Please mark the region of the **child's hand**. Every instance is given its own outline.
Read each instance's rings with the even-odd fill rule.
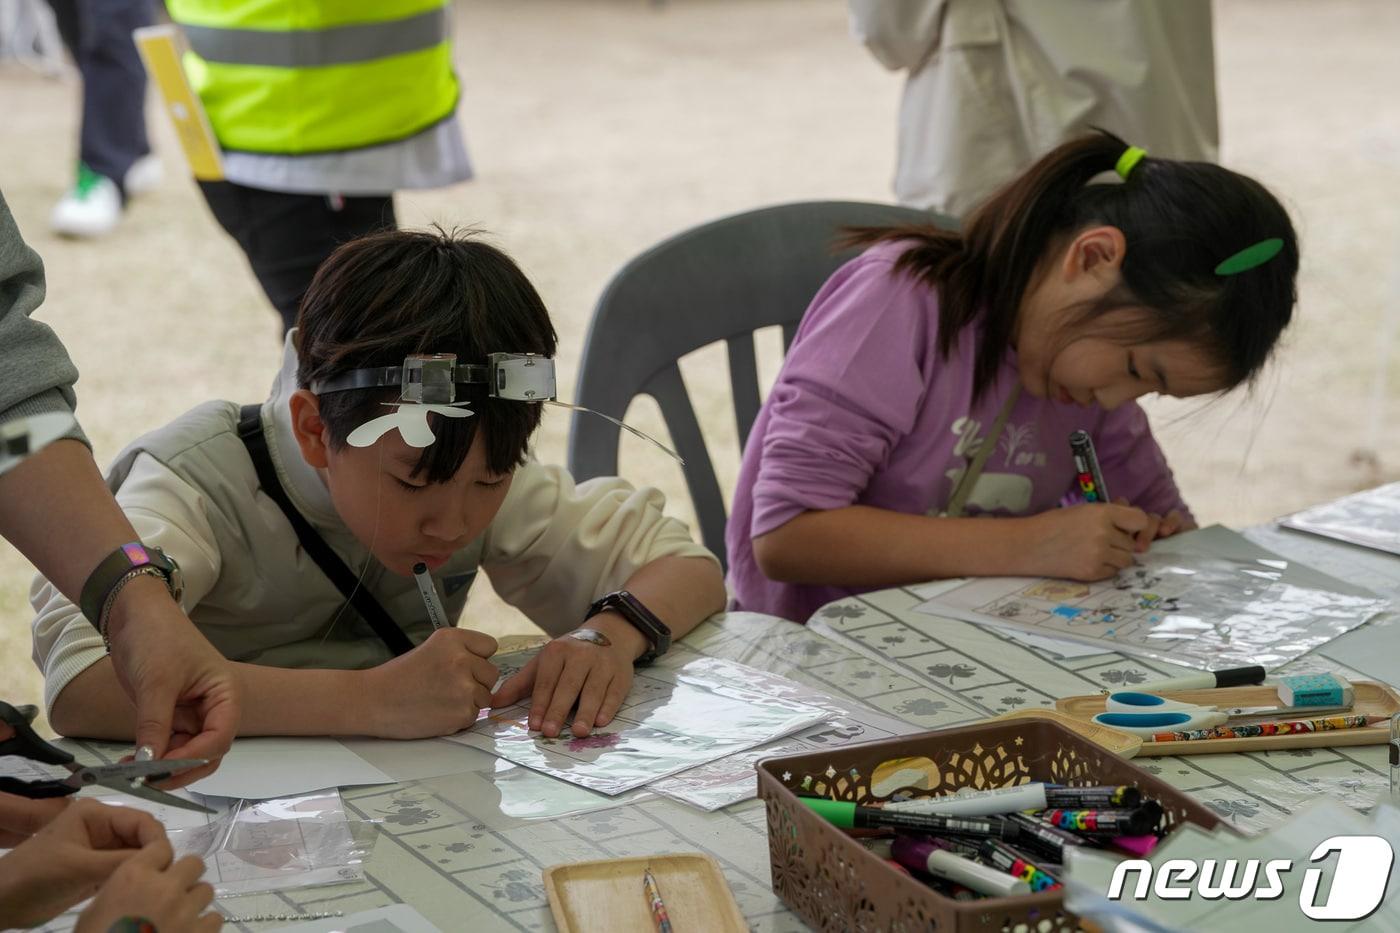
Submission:
[[[1182,531],[1193,530],[1196,526],[1180,510],[1173,510],[1165,516],[1160,516],[1153,513],[1145,513],[1149,521],[1147,526],[1135,534],[1135,548],[1138,553],[1146,552],[1154,540],[1169,537]],[[1115,505],[1130,506],[1126,499],[1120,498],[1115,500]]]
[[[210,885],[199,881],[205,869],[203,861],[191,855],[172,863],[173,853],[169,842],[162,838],[144,847],[117,870],[79,917],[74,933],[107,933],[118,920],[127,917],[142,918],[158,931],[218,931],[224,920],[218,913],[202,913],[213,900],[214,892]]]
[[[62,797],[33,800],[6,793],[0,793],[0,848],[12,848],[27,840],[55,818],[64,812],[70,803],[69,797]],[[12,736],[12,731],[0,724],[0,733],[9,731]],[[0,734],[0,742],[10,736]]]
[[[1173,510],[1162,518],[1156,533],[1158,539],[1172,536],[1178,533],[1194,530],[1198,527],[1196,523],[1188,518],[1180,510]]]
[[[613,641],[606,646],[566,635],[548,642],[534,658],[491,697],[491,707],[498,708],[511,705],[527,695],[531,696],[528,726],[551,738],[559,734],[571,708],[578,703],[571,730],[580,738],[611,721],[628,693],[633,678],[633,662],[638,653],[631,642]]]
[[[70,805],[0,861],[0,914],[9,926],[29,927],[47,920],[95,893],[100,885],[147,844],[165,844],[165,831],[153,816],[135,808],[105,805],[85,798]]]
[[[1032,533],[1027,547],[1030,568],[1038,575],[1087,581],[1106,579],[1132,565],[1134,552],[1139,549],[1139,537],[1146,534],[1145,542],[1159,530],[1160,520],[1135,507],[1119,504],[1083,504],[1049,511],[1031,517]]]
[[[455,628],[446,628],[434,632],[420,645],[411,651],[366,672],[372,682],[365,698],[374,714],[370,716],[375,736],[404,739],[432,737],[455,734],[475,724],[479,710],[489,705],[491,691],[498,677],[498,669],[487,660],[496,650],[496,640],[485,633]]]

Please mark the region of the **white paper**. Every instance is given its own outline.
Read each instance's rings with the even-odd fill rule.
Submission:
[[[191,790],[206,795],[252,799],[296,796],[327,788],[386,783],[393,783],[393,778],[349,750],[338,740],[327,738],[258,737],[237,739],[215,773],[189,786]]]
[[[612,722],[583,738],[575,738],[567,728],[553,740],[528,731],[528,703],[487,712],[474,728],[451,739],[481,749],[531,769],[604,794],[615,795],[649,784],[653,781],[780,738],[824,720],[829,715],[820,708],[790,699],[761,684],[772,675],[717,658],[698,658],[675,668],[659,665],[638,669],[628,697]],[[528,655],[494,659],[504,675],[524,664]]]
[[[1079,641],[1099,647],[1204,669],[1255,664],[1276,668],[1360,625],[1388,607],[1387,601],[1258,549],[1238,535],[1217,527],[1163,541],[1112,580],[1090,583],[1039,578],[983,578],[968,581],[918,607],[923,612],[991,626],[1020,628],[1045,636]]]

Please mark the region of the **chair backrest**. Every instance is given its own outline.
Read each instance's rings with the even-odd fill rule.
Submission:
[[[808,304],[824,282],[852,253],[834,253],[833,246],[843,227],[932,222],[950,228],[954,222],[925,212],[891,205],[855,202],[802,202],[758,209],[716,220],[675,235],[631,260],[610,281],[598,302],[585,342],[574,402],[621,419],[635,395],[648,394],[658,403],[675,447],[685,461],[684,476],[695,507],[704,544],[724,561],[725,508],[713,466],[677,362],[688,353],[721,340],[726,341],[739,443],[744,446],[761,405],[753,332],[764,327],[781,326],[786,351]],[[577,411],[571,421],[567,465],[578,480],[618,474],[619,427]]]

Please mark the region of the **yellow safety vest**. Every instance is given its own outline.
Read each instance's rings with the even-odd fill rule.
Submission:
[[[274,154],[296,155],[357,149],[407,139],[454,113],[459,89],[451,64],[447,0],[167,0],[170,17],[182,27],[190,47],[184,62],[188,77],[202,101],[219,142],[225,149]]]

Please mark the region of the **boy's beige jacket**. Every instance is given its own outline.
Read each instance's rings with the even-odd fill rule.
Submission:
[[[237,433],[238,404],[208,402],[135,441],[118,456],[108,476],[108,483],[146,545],[159,545],[180,564],[185,578],[184,609],[209,640],[231,660],[281,667],[364,668],[390,659],[387,648],[353,610],[341,611],[345,599],[303,550],[280,508],[260,490],[254,468]],[[635,489],[620,478],[601,478],[576,485],[566,470],[532,461],[518,470],[498,515],[479,539],[434,573],[451,619],[461,615],[473,575],[484,569],[497,593],[553,636],[576,628],[593,599],[620,588],[635,571],[657,557],[714,557],[692,541],[686,525],[663,514],[664,496],[654,488]],[[362,583],[418,644],[432,632],[413,580],[386,572],[340,521],[319,474],[302,460],[289,425],[288,400],[295,388],[295,355],[288,335],[283,368],[261,413],[269,448],[289,498],[351,569],[368,567]],[[74,676],[106,656],[100,637],[75,606],[41,575],[32,584],[34,659],[44,673],[47,709]],[[458,623],[471,628],[470,613]]]

